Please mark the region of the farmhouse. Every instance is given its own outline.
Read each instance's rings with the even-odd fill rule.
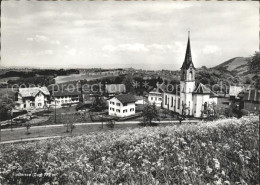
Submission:
[[[249,110],[247,111],[253,112],[260,111],[260,91],[255,89],[251,89],[249,90],[244,92],[243,103],[244,101],[244,109]]]
[[[55,102],[52,102],[52,104],[55,104],[56,102],[56,106],[59,107],[67,105],[73,105],[71,104],[77,105],[75,104],[79,103],[80,95],[81,97],[81,92],[80,92],[76,89],[62,89],[58,91],[53,91],[52,94],[54,98]]]
[[[217,95],[204,85],[200,83],[196,86],[195,83],[195,75],[196,69],[194,66],[192,59],[190,41],[190,37],[188,37],[188,41],[186,51],[185,58],[183,64],[181,68],[181,80],[179,84],[174,88],[163,93],[163,107],[178,113],[196,117],[201,117],[203,111],[207,109],[208,105],[213,102],[217,103]]]
[[[156,103],[154,104],[158,107],[161,107],[162,105],[162,93],[158,92],[160,91],[158,90],[156,88],[154,89],[153,90],[149,92],[148,99],[149,103],[151,104]]]
[[[50,95],[50,94],[47,88],[45,87],[32,87],[28,88],[19,88],[17,95],[16,108],[21,109],[26,109],[24,110],[39,108],[44,108],[45,105],[46,107],[49,101]]]
[[[108,100],[108,109],[109,115],[119,117],[125,117],[136,114],[135,113],[135,104],[136,100],[134,96],[135,95],[127,94],[120,94],[122,95],[118,95]]]

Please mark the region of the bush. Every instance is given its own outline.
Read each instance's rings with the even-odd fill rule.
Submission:
[[[250,113],[248,110],[242,109],[241,110],[242,116],[248,116]]]

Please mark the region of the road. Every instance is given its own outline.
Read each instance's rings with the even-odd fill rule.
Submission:
[[[62,124],[57,124],[53,125],[49,125],[39,126],[34,126],[30,127],[30,130],[33,129],[45,128],[56,127],[64,127],[64,125]],[[102,125],[102,122],[91,122],[87,123],[75,123],[75,126],[84,125]],[[121,122],[115,122],[116,125],[123,124],[137,124],[141,122],[139,121],[123,121]],[[167,120],[168,121],[153,121],[153,123],[179,123],[179,121],[175,120],[171,121]],[[195,123],[199,122],[199,120],[183,120],[182,123]],[[18,130],[26,130],[26,128],[24,127],[20,127],[18,128],[13,128],[13,131]],[[6,129],[1,129],[2,132],[6,131],[10,131],[10,128]]]
[[[1,144],[7,144],[25,142],[32,141],[36,141],[54,138],[59,138],[71,136],[82,135],[87,134],[92,132],[103,131],[109,130],[109,128],[105,127],[106,123],[104,121],[104,127],[101,127],[102,123],[102,122],[94,122],[89,123],[75,123],[76,127],[72,135],[68,133],[65,132],[64,124],[50,125],[38,126],[34,126],[30,128],[30,135],[26,134],[26,127],[14,128],[12,132],[10,128],[6,129],[3,129],[1,133]],[[139,121],[126,121],[122,122],[116,122],[115,125],[115,129],[136,128],[141,127],[137,124],[141,122]],[[156,123],[163,124],[175,123],[179,123],[179,121],[175,120],[173,121],[156,121]],[[184,123],[196,123],[199,121],[197,120],[185,120],[181,122]]]

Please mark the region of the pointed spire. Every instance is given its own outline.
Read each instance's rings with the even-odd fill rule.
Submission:
[[[190,43],[190,31],[188,31],[188,41],[186,51],[185,58],[183,64],[181,68],[182,69],[184,68],[185,69],[189,68],[190,64],[192,64],[194,68],[194,66],[192,62],[191,48]]]

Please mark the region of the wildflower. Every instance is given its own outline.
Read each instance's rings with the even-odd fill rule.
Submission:
[[[206,171],[210,174],[213,170],[208,166],[206,167]]]
[[[215,162],[215,167],[217,170],[220,169],[220,164],[217,158],[216,160],[214,157],[213,161]]]

